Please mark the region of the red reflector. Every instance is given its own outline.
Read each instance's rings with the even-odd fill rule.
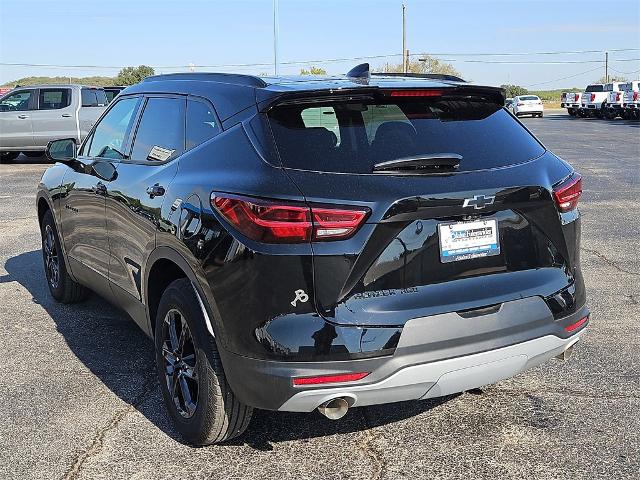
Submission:
[[[587,322],[589,317],[585,316],[576,322],[564,328],[565,332],[570,332],[574,331],[582,326]]]
[[[391,91],[390,94],[391,97],[431,97],[442,96],[444,90],[397,90],[395,91]]]
[[[329,375],[310,377],[301,377],[293,379],[293,385],[310,385],[330,383],[335,383],[356,381],[361,379],[367,376],[371,372],[362,372],[358,373],[341,374],[333,375]]]
[[[582,184],[581,175],[575,173],[559,185],[554,188],[553,193],[559,212],[568,212],[576,208],[582,193]]]
[[[369,210],[365,208],[355,209],[316,207],[311,208],[303,204],[293,204],[221,194],[211,193],[211,205],[242,233],[253,240],[268,243],[299,243],[311,241],[319,241],[348,238],[359,228],[369,214]]]

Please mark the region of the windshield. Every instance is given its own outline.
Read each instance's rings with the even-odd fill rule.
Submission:
[[[282,164],[286,167],[307,170],[348,173],[371,173],[375,164],[396,159],[446,153],[462,156],[458,171],[483,169],[520,163],[540,156],[545,149],[500,105],[467,97],[457,99],[427,98],[371,99],[355,101],[341,101],[277,106],[269,111],[268,115]]]

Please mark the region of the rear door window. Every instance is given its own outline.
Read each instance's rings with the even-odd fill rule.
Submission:
[[[71,101],[71,93],[69,88],[47,88],[39,90],[39,99],[38,110],[51,110],[64,108],[70,105]]]
[[[163,162],[175,158],[184,151],[185,143],[185,98],[153,97],[148,99],[134,139],[131,160],[138,162]]]
[[[478,170],[521,163],[542,155],[545,151],[541,144],[501,106],[482,99],[465,96],[459,98],[441,97],[374,98],[370,100],[342,101],[338,98],[323,105],[311,104],[300,104],[276,106],[267,113],[270,122],[282,165],[289,168],[318,171],[349,173],[372,173],[375,164],[402,158],[438,154],[454,154],[462,156],[458,171]],[[333,112],[329,116],[323,112]]]

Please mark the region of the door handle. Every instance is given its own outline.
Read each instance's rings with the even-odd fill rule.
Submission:
[[[29,118],[29,116],[25,114],[21,114],[17,116],[20,119],[25,119]]]
[[[93,188],[95,194],[99,195],[106,196],[107,192],[107,188],[106,187],[102,182],[98,182]]]
[[[157,183],[152,186],[148,187],[146,191],[149,196],[153,199],[153,198],[159,196],[163,196],[165,193],[165,188]]]
[[[72,115],[69,113],[64,113],[60,116],[67,118],[70,118]]]

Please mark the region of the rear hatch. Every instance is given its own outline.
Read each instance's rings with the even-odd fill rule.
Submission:
[[[520,298],[554,293],[571,284],[571,246],[567,244],[552,194],[553,185],[570,175],[569,167],[547,151],[516,119],[501,107],[500,94],[460,87],[430,90],[385,90],[357,95],[332,95],[298,99],[270,108],[267,113],[282,165],[312,206],[347,207],[368,210],[368,215],[356,233],[345,239],[313,242],[315,303],[319,314],[338,324],[379,326],[404,324],[408,319],[440,313],[480,308]]]

